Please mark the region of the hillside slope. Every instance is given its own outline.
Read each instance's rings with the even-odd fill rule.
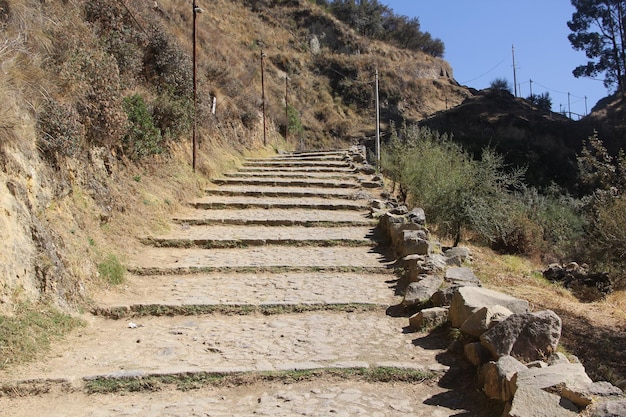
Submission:
[[[0,81],[0,225],[0,313],[11,315],[18,303],[28,300],[45,300],[71,310],[93,297],[99,287],[110,284],[110,270],[124,263],[129,248],[137,244],[134,235],[167,227],[163,219],[177,207],[177,202],[196,195],[209,177],[236,165],[241,154],[279,148],[309,148],[338,147],[372,133],[375,122],[373,78],[376,68],[380,73],[381,121],[413,121],[461,102],[470,93],[454,81],[449,64],[424,54],[404,51],[362,38],[309,1],[198,1],[204,12],[197,14],[198,135],[200,144],[197,172],[191,171],[192,95],[192,11],[189,3],[170,0],[157,1],[73,0],[46,3],[36,0],[0,0],[0,66],[4,75]],[[265,83],[267,131],[263,132],[261,77]],[[289,144],[283,142],[285,127],[290,126]],[[285,91],[292,112],[285,116]],[[210,113],[215,96],[216,113]],[[265,54],[261,73],[261,50]]]

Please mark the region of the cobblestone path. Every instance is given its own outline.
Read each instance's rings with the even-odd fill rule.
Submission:
[[[447,342],[431,335],[407,331],[407,318],[388,315],[386,310],[402,301],[394,291],[397,277],[368,216],[368,200],[376,197],[377,189],[364,189],[346,151],[286,155],[246,161],[242,169],[216,180],[205,196],[174,216],[169,234],[139,237],[145,246],[130,256],[127,284],[100,296],[93,311],[85,314],[87,325],[53,346],[51,354],[40,361],[1,372],[0,408],[2,416],[236,416],[268,415],[281,416],[476,416],[465,398],[442,382],[451,375],[444,350]]]

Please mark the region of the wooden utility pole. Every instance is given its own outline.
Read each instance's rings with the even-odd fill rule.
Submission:
[[[570,94],[569,92],[567,93],[568,97],[568,111],[569,117],[571,120],[571,107]]]
[[[512,49],[513,65],[514,86],[514,94],[516,98],[518,95],[517,82],[516,69],[515,56],[514,45],[512,45]]]
[[[193,116],[192,139],[192,168],[194,172],[196,171],[197,161],[197,116],[196,118],[197,110],[197,76],[196,53],[197,14],[200,10],[197,5],[196,0],[193,0],[192,4],[193,12],[193,22],[192,37],[193,51],[192,55],[193,67]]]
[[[289,129],[290,123],[289,118],[288,89],[288,77],[289,76],[285,75],[285,114],[286,118],[285,139],[286,143],[288,140]]]
[[[380,170],[380,161],[381,157],[380,146],[380,119],[379,96],[379,85],[378,68],[375,71],[375,83],[376,117],[376,157],[377,169]]]
[[[262,103],[263,125],[263,142],[265,147],[267,145],[266,128],[266,110],[265,97],[264,74],[264,63],[265,53],[264,55],[262,48],[261,51],[261,61],[262,95]]]

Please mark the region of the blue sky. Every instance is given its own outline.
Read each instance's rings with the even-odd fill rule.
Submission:
[[[533,94],[550,93],[554,111],[568,110],[568,91],[572,113],[585,114],[585,95],[589,113],[598,100],[609,94],[601,81],[584,78],[575,78],[572,74],[573,68],[586,62],[585,53],[572,48],[567,36],[570,32],[567,23],[575,9],[568,0],[379,0],[389,6],[398,14],[419,18],[421,29],[442,40],[445,45],[445,58],[452,66],[455,79],[462,84],[479,89],[486,88],[495,78],[506,78],[513,86],[512,45],[515,49],[517,80],[522,97],[530,95],[530,79]]]

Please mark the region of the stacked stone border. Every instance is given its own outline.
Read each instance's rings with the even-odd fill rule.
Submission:
[[[397,259],[397,265],[404,270],[398,284],[404,295],[401,307],[410,314],[409,326],[417,330],[431,329],[441,326],[450,326],[457,336],[448,349],[461,355],[476,368],[479,388],[489,398],[503,402],[503,417],[572,416],[581,415],[599,417],[626,416],[626,399],[622,390],[608,382],[593,382],[578,359],[557,351],[563,324],[559,316],[551,310],[530,311],[529,302],[483,287],[471,268],[471,254],[469,249],[461,247],[445,248],[437,241],[432,239],[426,224],[425,211],[418,207],[410,210],[388,195],[383,195],[384,200],[372,200],[372,216],[378,219],[378,229],[389,244]]]

